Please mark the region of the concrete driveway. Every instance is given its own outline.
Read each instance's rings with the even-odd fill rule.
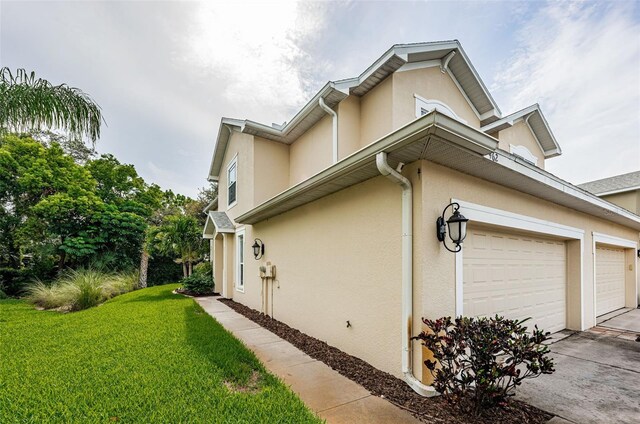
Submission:
[[[524,382],[518,391],[517,398],[574,423],[640,423],[640,342],[635,341],[634,329],[640,324],[640,310],[636,309],[619,316],[610,328],[605,321],[600,326],[589,331],[574,334],[551,345],[552,355],[555,361],[556,373]]]

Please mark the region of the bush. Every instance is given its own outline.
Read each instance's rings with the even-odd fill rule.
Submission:
[[[64,310],[75,311],[86,309],[97,305],[117,295],[133,290],[137,282],[137,274],[133,272],[122,274],[108,273],[94,269],[80,269],[74,271],[70,271],[56,281],[50,287],[38,280],[29,288],[27,300],[34,304],[46,309],[55,309],[59,308]]]
[[[27,269],[17,269],[6,267],[0,267],[0,287],[8,296],[19,296],[24,290],[31,276]]]
[[[182,290],[188,293],[198,295],[213,294],[214,290],[214,282],[212,276],[212,270],[210,262],[206,261],[196,265],[193,270],[193,273],[188,277],[181,280]]]
[[[148,286],[152,286],[176,283],[182,278],[183,274],[181,265],[176,263],[172,257],[159,255],[155,255],[149,260],[147,282],[148,280]]]
[[[465,412],[471,412],[478,415],[484,410],[497,406],[504,406],[524,379],[537,377],[542,374],[550,374],[554,372],[552,359],[547,356],[550,348],[542,343],[547,340],[550,333],[545,333],[536,326],[532,332],[522,325],[526,320],[510,320],[496,315],[492,318],[476,318],[458,317],[453,324],[450,317],[441,318],[435,321],[422,319],[428,330],[413,338],[422,341],[423,345],[432,352],[435,360],[426,360],[425,364],[434,377],[434,386],[447,400],[457,405]]]

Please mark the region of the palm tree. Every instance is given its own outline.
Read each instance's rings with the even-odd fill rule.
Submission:
[[[100,135],[100,128],[103,120],[100,108],[89,96],[81,90],[64,84],[55,86],[43,79],[37,78],[34,72],[28,73],[23,69],[18,69],[14,77],[8,67],[2,67],[0,71],[0,131],[28,132],[40,129],[44,127],[63,130],[71,136],[81,138],[86,135],[94,144]]]
[[[183,274],[185,278],[191,275],[193,265],[201,257],[202,243],[202,239],[200,227],[197,220],[193,217],[184,215],[175,215],[169,217],[166,223],[161,226],[158,230],[157,237],[159,240],[159,250],[167,254],[172,254],[178,257],[175,261],[182,264]]]

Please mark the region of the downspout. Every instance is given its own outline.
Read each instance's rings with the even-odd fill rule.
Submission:
[[[387,152],[381,152],[376,155],[376,165],[381,174],[385,176],[402,187],[402,272],[402,322],[405,327],[402,336],[402,372],[405,380],[414,391],[422,396],[430,397],[439,394],[432,386],[425,385],[414,376],[412,366],[412,342],[413,298],[413,278],[412,271],[413,263],[412,240],[412,183],[397,171],[390,167],[387,161]]]
[[[319,97],[319,104],[322,109],[332,116],[332,136],[333,140],[332,144],[333,148],[332,158],[333,164],[338,163],[338,115],[334,110],[327,106],[322,97]]]

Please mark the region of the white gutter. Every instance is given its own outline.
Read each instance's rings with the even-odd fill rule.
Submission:
[[[332,134],[333,140],[332,144],[333,146],[333,150],[332,163],[338,163],[338,115],[334,110],[327,106],[322,97],[319,97],[319,103],[320,107],[332,116]]]
[[[402,321],[405,326],[402,336],[402,371],[405,380],[414,391],[422,396],[431,397],[439,394],[432,386],[425,385],[413,375],[412,364],[412,344],[413,300],[413,279],[412,270],[413,264],[412,241],[412,185],[410,181],[388,165],[386,152],[381,152],[376,155],[376,165],[381,174],[385,176],[402,187]]]

